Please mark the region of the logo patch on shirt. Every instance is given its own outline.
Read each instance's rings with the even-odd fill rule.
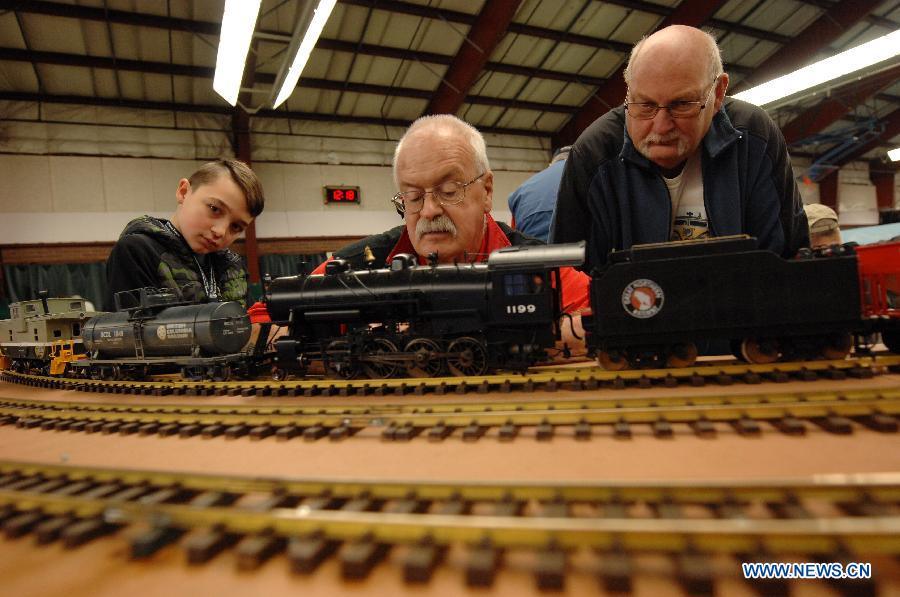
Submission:
[[[709,225],[703,210],[698,210],[692,211],[688,211],[675,217],[672,230],[671,240],[675,241],[680,240],[693,240],[709,238]]]
[[[629,284],[624,290],[621,298],[623,307],[631,316],[642,319],[653,317],[662,309],[664,301],[664,293],[661,287],[653,281],[648,279],[638,279]]]

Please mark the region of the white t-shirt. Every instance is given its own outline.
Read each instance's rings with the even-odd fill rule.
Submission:
[[[672,206],[671,240],[691,240],[709,237],[709,227],[704,200],[700,152],[695,152],[686,162],[681,172],[674,178],[663,178],[667,186]]]

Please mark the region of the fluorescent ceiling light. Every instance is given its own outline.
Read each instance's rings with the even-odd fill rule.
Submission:
[[[286,72],[283,66],[276,81],[277,96],[273,103],[273,108],[277,108],[282,103],[291,95],[318,39],[336,3],[336,0],[320,0],[310,19],[309,8],[313,5],[315,0],[310,0],[306,6],[306,10],[298,20],[287,56],[294,56],[292,63]],[[298,46],[297,42],[304,27],[305,32]]]
[[[778,100],[858,71],[900,55],[900,30],[856,47],[735,95],[733,97],[761,106],[766,106]]]
[[[213,86],[214,90],[232,106],[236,104],[243,75],[245,63],[260,7],[261,0],[226,0],[219,42]]]
[[[891,161],[900,161],[900,147],[899,147],[892,150],[888,151],[887,155]]]

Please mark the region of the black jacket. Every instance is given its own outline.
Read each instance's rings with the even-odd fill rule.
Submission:
[[[635,149],[625,127],[625,109],[620,106],[594,121],[579,137],[567,160],[557,199],[557,210],[551,228],[551,242],[563,243],[587,240],[586,271],[605,263],[610,250],[626,249],[637,244],[669,241],[671,231],[671,203],[666,185],[656,166]],[[704,196],[712,236],[720,236],[744,233],[756,237],[760,248],[770,250],[787,258],[794,256],[798,249],[809,245],[807,223],[783,135],[764,111],[756,106],[727,97],[700,145]]]
[[[202,277],[194,253],[183,237],[170,229],[165,220],[144,216],[131,221],[126,227],[112,250],[106,265],[107,283],[107,293],[105,297],[105,309],[111,311],[115,309],[113,299],[114,293],[148,287],[159,288],[169,288],[181,291],[184,299],[199,302],[208,300]],[[248,288],[246,271],[240,256],[227,249],[206,256],[205,272],[212,266],[219,292],[218,301],[234,300],[246,305]]]

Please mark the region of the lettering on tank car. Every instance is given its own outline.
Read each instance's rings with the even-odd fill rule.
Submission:
[[[118,344],[124,342],[124,330],[119,329],[115,330],[100,330],[100,338],[103,339],[105,344]]]
[[[193,329],[188,324],[182,323],[166,323],[166,324],[158,326],[156,332],[159,339],[163,341],[190,338],[193,336]]]

